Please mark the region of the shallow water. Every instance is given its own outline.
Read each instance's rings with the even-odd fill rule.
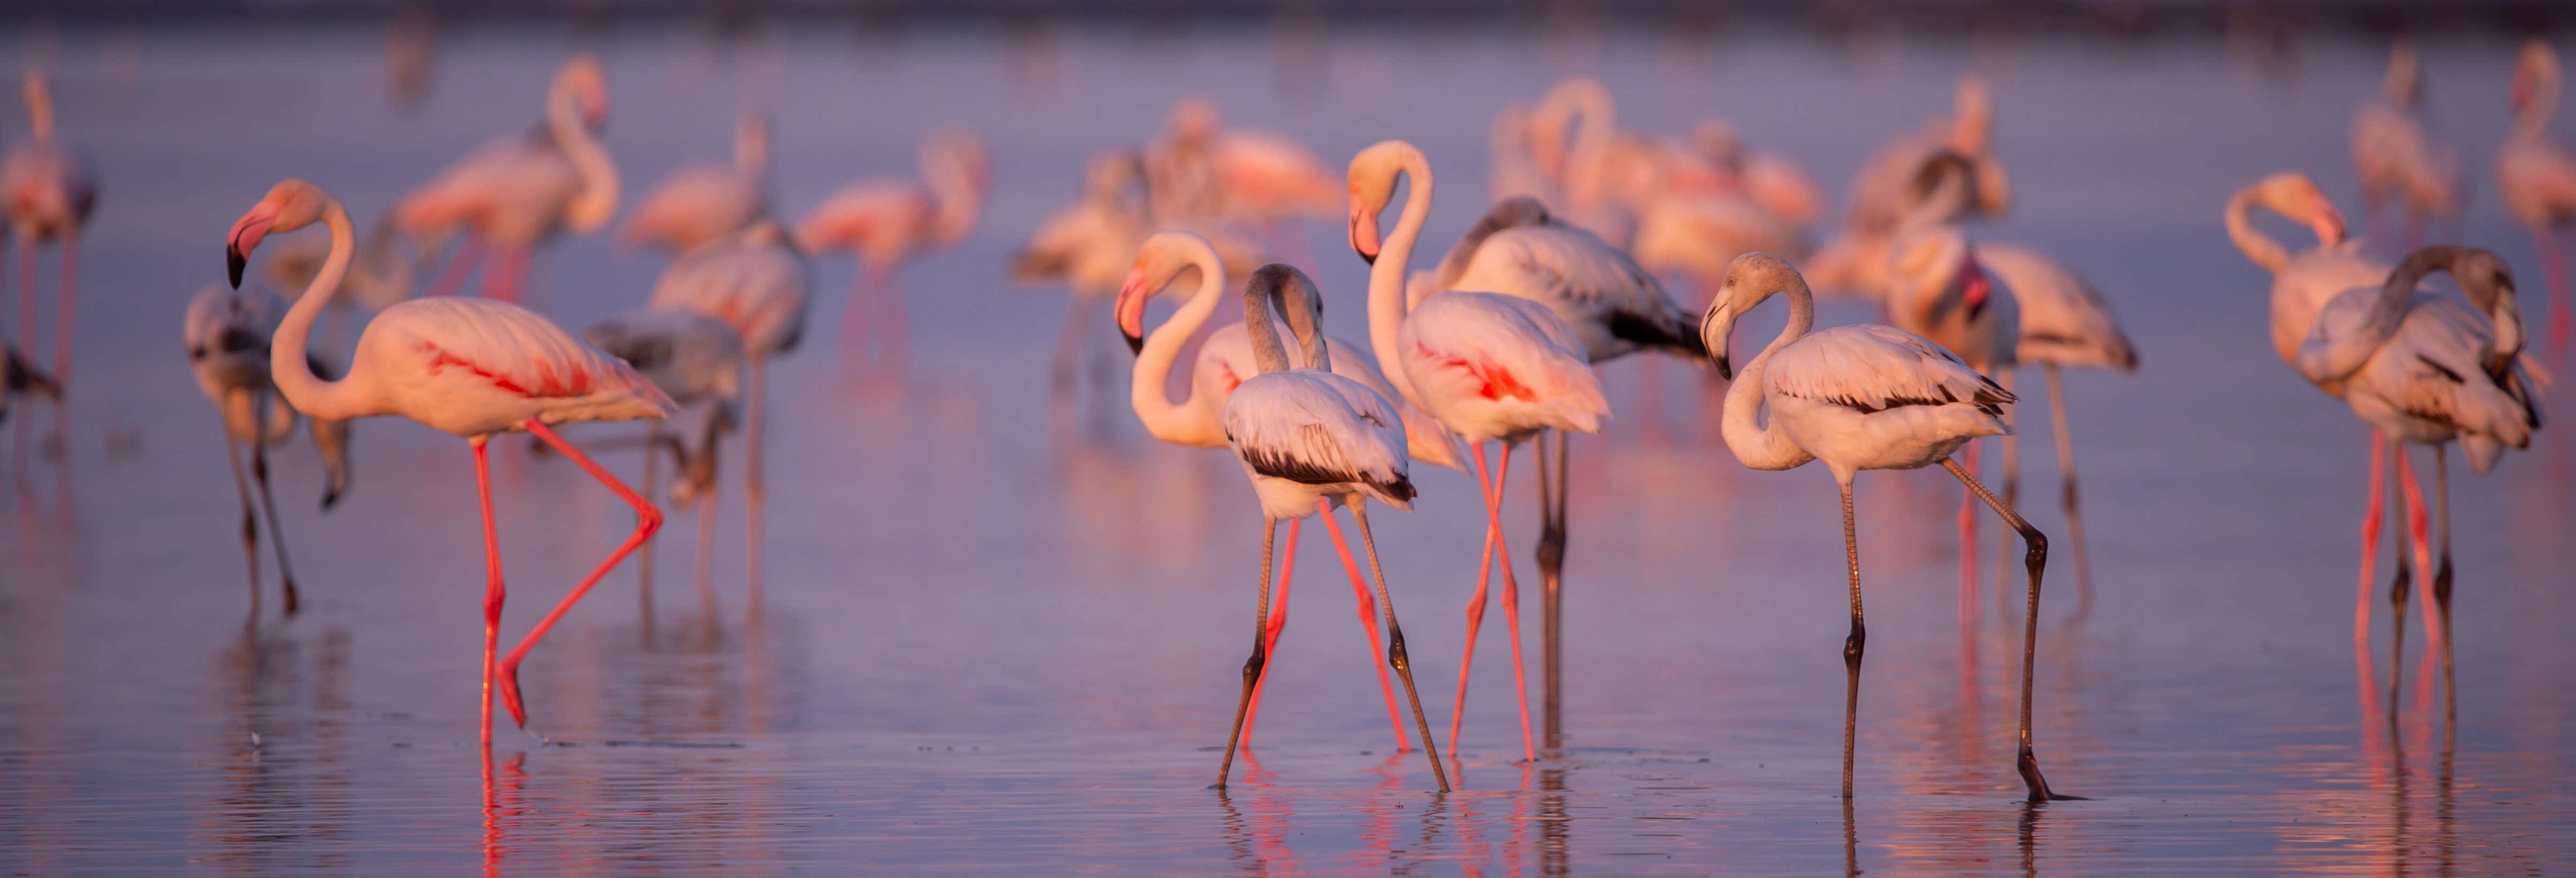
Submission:
[[[2268,351],[2261,278],[2219,233],[2218,206],[2237,184],[2298,167],[2347,192],[2347,114],[2378,82],[2376,48],[2325,41],[2272,68],[2205,44],[1824,44],[1759,31],[1694,41],[1623,34],[1347,34],[1327,46],[1234,31],[907,32],[901,40],[821,31],[722,44],[689,30],[594,34],[618,98],[610,141],[632,194],[679,161],[721,155],[738,101],[775,109],[781,206],[798,212],[847,177],[909,170],[913,139],[936,122],[970,125],[990,140],[998,184],[976,235],[904,272],[914,352],[904,370],[845,367],[836,339],[849,263],[824,259],[813,343],[776,365],[765,582],[748,589],[737,492],[725,497],[711,589],[691,585],[693,514],[674,513],[651,591],[617,570],[528,659],[529,732],[502,730],[487,763],[475,744],[481,572],[466,446],[403,421],[362,424],[356,492],[328,516],[313,512],[320,470],[300,444],[275,461],[306,612],[247,620],[234,495],[176,337],[185,297],[217,277],[216,238],[272,181],[292,173],[329,185],[364,219],[461,150],[530,116],[564,33],[469,31],[443,35],[433,92],[415,114],[389,105],[379,37],[363,32],[69,33],[57,46],[62,122],[102,168],[104,199],[88,240],[69,458],[21,457],[0,506],[0,867],[13,872],[682,869],[1028,872],[2007,872],[2561,872],[2576,868],[2576,707],[2569,439],[2559,434],[2456,486],[2455,724],[2419,662],[2424,631],[2410,615],[2395,718],[2385,605],[2367,666],[2348,638],[2366,435],[2341,405],[2302,385]],[[1994,606],[1991,521],[1971,625],[1958,619],[1951,482],[1938,473],[1870,474],[1858,493],[1871,633],[1861,701],[1857,800],[1836,797],[1844,606],[1834,495],[1824,472],[1748,473],[1721,449],[1696,387],[1667,364],[1650,399],[1632,363],[1605,368],[1619,422],[1576,448],[1562,758],[1522,766],[1502,613],[1486,620],[1453,795],[1437,796],[1418,752],[1397,755],[1335,562],[1311,533],[1255,740],[1227,794],[1209,790],[1243,657],[1258,531],[1237,467],[1221,454],[1157,446],[1134,426],[1118,390],[1052,397],[1043,368],[1063,300],[1000,279],[1008,250],[1071,192],[1085,154],[1143,138],[1184,90],[1214,94],[1239,124],[1293,130],[1333,162],[1382,136],[1414,138],[1442,171],[1432,242],[1453,237],[1482,199],[1487,114],[1571,71],[1597,71],[1622,98],[1622,123],[1669,131],[1716,113],[1836,189],[1876,140],[1916,124],[1970,66],[1992,79],[2019,212],[1986,235],[2042,246],[2087,271],[2117,302],[2146,362],[2140,376],[2070,375],[2097,587],[2084,619],[2063,542],[2049,570],[2034,737],[2055,786],[2091,799],[2027,807],[2011,765],[2020,626]],[[623,506],[577,470],[506,439],[493,454],[513,639],[624,534]],[[1445,736],[1477,532],[1472,482],[1426,472],[1418,511],[1373,519],[1435,728]],[[536,302],[572,326],[639,303],[663,260],[581,238],[539,257]],[[2431,102],[2474,169],[2503,129],[2504,43],[2429,44]],[[1307,236],[1341,334],[1360,337],[1362,270],[1327,223]],[[2479,170],[2466,233],[2538,278],[2528,239],[2505,223]],[[2062,534],[2044,429],[2024,460],[2033,522]],[[1505,508],[1536,608],[1526,468]],[[1523,621],[1536,689],[1536,618]],[[632,475],[632,450],[599,452]]]

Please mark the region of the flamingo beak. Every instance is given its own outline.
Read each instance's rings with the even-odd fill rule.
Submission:
[[[229,232],[226,255],[228,275],[232,287],[236,289],[240,287],[248,254],[254,250],[274,225],[278,211],[272,204],[262,202],[240,218]]]
[[[1701,330],[1702,339],[1710,360],[1722,380],[1730,380],[1734,378],[1729,353],[1732,324],[1735,316],[1730,305],[1727,290],[1721,289],[1703,320]]]
[[[2315,213],[2311,217],[2310,224],[2318,236],[2322,245],[2331,246],[2342,242],[2346,234],[2345,220],[2332,205],[2321,200]]]
[[[1141,355],[1142,340],[1142,323],[1148,289],[1142,266],[1138,266],[1129,273],[1113,306],[1113,316],[1133,355]]]
[[[1373,266],[1380,254],[1382,243],[1376,217],[1373,212],[1365,210],[1355,202],[1351,212],[1349,238],[1354,251],[1368,264]]]
[[[1961,289],[1961,299],[1970,319],[1974,319],[1982,313],[1991,296],[1991,280],[1972,252],[1963,261],[1957,278]]]

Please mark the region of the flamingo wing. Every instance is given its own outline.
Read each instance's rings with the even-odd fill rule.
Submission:
[[[1831,328],[1806,335],[1776,353],[1766,372],[1770,393],[1846,407],[1867,414],[1906,406],[1968,404],[1989,415],[2001,416],[2001,406],[2018,401],[2014,395],[1965,364],[1959,357],[1918,335],[1887,326],[1864,324]]]
[[[388,340],[401,345],[433,379],[463,372],[505,392],[532,399],[586,401],[602,407],[630,401],[629,410],[652,410],[652,414],[629,413],[622,417],[667,416],[674,408],[668,396],[626,363],[572,336],[541,315],[510,303],[486,299],[443,297],[407,301],[390,308],[371,323],[362,347],[376,348],[378,332],[394,333]],[[588,417],[588,405],[548,410],[549,420]]]
[[[2110,303],[2084,278],[2042,254],[2017,246],[1987,243],[1976,246],[1977,259],[2012,291],[2020,311],[2018,356],[2022,359],[2043,360],[2069,365],[2091,365],[2132,372],[2138,364],[2134,348],[2119,325]]]
[[[795,250],[781,242],[759,242],[748,235],[740,239],[713,241],[683,253],[658,280],[646,306],[654,310],[694,312],[731,325],[747,350],[757,356],[792,349],[800,338],[810,298],[811,268]]]
[[[1358,383],[1312,369],[1264,374],[1244,382],[1228,400],[1223,418],[1228,441],[1254,474],[1310,485],[1354,485],[1403,509],[1416,494],[1409,480],[1404,431],[1392,405]]]

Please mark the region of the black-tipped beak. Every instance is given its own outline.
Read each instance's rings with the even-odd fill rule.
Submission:
[[[1373,267],[1378,258],[1376,253],[1370,253],[1364,252],[1359,254],[1365,263]]]
[[[226,249],[226,259],[229,279],[232,289],[240,289],[246,263],[245,255],[235,245],[228,242]]]
[[[1718,374],[1722,379],[1731,381],[1733,377],[1731,365],[1729,357],[1721,355],[1713,358],[1713,364]]]
[[[1141,356],[1141,349],[1143,344],[1143,340],[1140,336],[1126,333],[1122,331],[1122,336],[1131,350],[1131,355]]]

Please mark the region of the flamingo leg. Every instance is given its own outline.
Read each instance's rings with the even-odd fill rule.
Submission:
[[[2371,435],[2370,473],[2368,479],[2368,504],[2362,524],[2362,549],[2354,621],[2354,637],[2357,654],[2368,654],[2368,625],[2377,554],[2377,546],[2382,526],[2386,468],[2390,465],[2386,458],[2386,442],[2383,434],[2374,429]],[[2402,577],[2404,568],[2402,557],[2398,566]]]
[[[862,257],[853,278],[852,290],[844,306],[842,328],[842,358],[845,366],[853,366],[867,360],[866,341],[862,330],[876,309],[875,298],[878,294],[874,284],[877,274]]]
[[[696,511],[697,523],[694,581],[701,600],[702,615],[709,619],[716,618],[717,604],[712,582],[712,568],[715,534],[721,493],[716,485],[709,485]],[[712,448],[702,453],[714,453]]]
[[[1959,588],[1957,610],[1959,627],[1962,632],[1970,631],[1976,624],[1976,597],[1977,587],[1975,495],[1970,491],[1964,491],[1957,513],[1957,525],[1959,540]],[[1979,440],[1972,440],[1955,456],[1966,461],[1966,471],[1973,477],[1978,470],[1981,449]]]
[[[765,421],[765,377],[766,355],[752,357],[749,367],[749,394],[745,451],[746,543],[749,592],[756,600],[763,586],[764,537],[763,518],[765,491],[764,475]]]
[[[1374,656],[1383,652],[1373,599],[1369,595],[1367,585],[1331,512],[1329,501],[1318,499],[1318,508],[1329,536],[1342,563],[1353,584],[1356,610],[1368,637],[1373,665],[1377,665]],[[1393,695],[1391,678],[1386,667],[1380,666],[1377,670],[1399,754],[1410,748],[1409,741],[1401,725],[1401,716]],[[1285,601],[1285,588],[1283,584],[1281,600]]]
[[[1857,550],[1855,517],[1853,512],[1852,485],[1848,482],[1839,482],[1850,589],[1850,627],[1844,650],[1847,671],[1846,716],[1843,753],[1842,796],[1847,802],[1852,798],[1856,726],[1857,692],[1866,639]]]
[[[471,274],[483,255],[484,246],[479,239],[468,236],[458,246],[457,251],[434,280],[426,295],[431,298],[455,294]]]
[[[1484,533],[1480,553],[1480,568],[1476,587],[1465,610],[1467,623],[1459,668],[1460,674],[1453,702],[1452,722],[1447,745],[1453,756],[1458,752],[1456,744],[1462,722],[1466,694],[1472,666],[1472,659],[1488,596],[1496,533],[1490,522]],[[1490,504],[1493,494],[1493,485],[1487,465],[1483,443],[1477,443],[1473,448],[1477,477],[1481,493]]]
[[[2533,225],[2531,230],[2550,290],[2551,310],[2548,333],[2548,352],[2553,362],[2563,360],[2570,334],[2571,298],[2567,265],[2550,228],[2544,225]]]
[[[2391,740],[2395,741],[2396,709],[2401,696],[2404,647],[2404,620],[2412,583],[2404,533],[2401,528],[2391,533],[2392,551],[2396,571],[2389,587],[2389,600],[2392,606],[2392,649],[2389,694],[2389,717]],[[2391,439],[2390,444],[2393,459],[2388,463],[2398,476],[2390,487],[2398,496],[2394,502],[2402,516],[2406,497],[2404,486],[2410,479],[2402,445]]]
[[[291,617],[297,613],[300,601],[292,572],[282,528],[273,500],[263,442],[256,439],[251,442],[251,469],[259,500],[268,523],[272,549],[276,554],[282,582],[284,615]],[[267,393],[254,392],[254,424],[264,426],[267,420]]]
[[[2080,622],[2089,616],[2093,600],[2093,592],[2084,533],[2079,507],[2075,457],[2066,411],[2067,407],[2059,367],[2054,362],[2043,366],[2050,400],[2052,426],[2061,473],[2061,500],[2064,511],[2078,587],[2077,606],[2069,618],[2070,624]]]
[[[18,238],[19,331],[23,345],[22,356],[29,361],[35,361],[39,356],[36,335],[37,308],[35,290],[34,243],[22,236]],[[30,419],[21,417],[14,429],[13,455],[23,455],[28,445]],[[24,458],[16,457],[22,464]]]
[[[1252,653],[1242,668],[1242,688],[1218,778],[1213,788],[1221,790],[1227,786],[1233,761],[1241,739],[1246,715],[1256,685],[1265,668],[1268,606],[1270,591],[1271,562],[1277,527],[1276,521],[1264,516],[1264,534]]]
[[[2007,427],[2017,431],[2000,436],[2000,495],[2007,506],[2018,508],[2019,474],[2018,447],[2018,406],[2006,408],[2001,418]],[[1997,595],[1999,604],[2007,602],[2009,567],[2017,541],[2012,533],[1999,534],[2000,557],[1997,567]],[[1993,377],[2007,393],[2018,394],[2018,367],[1998,367]]]
[[[1286,543],[1282,550],[1277,577],[1278,598],[1273,608],[1269,610],[1264,630],[1265,655],[1274,655],[1277,643],[1287,621],[1289,595],[1302,519],[1290,519],[1288,527]],[[1263,674],[1256,681],[1243,719],[1240,744],[1248,751],[1266,679],[1266,661]]]
[[[647,420],[644,471],[639,484],[641,494],[650,502],[658,502],[660,457],[663,453],[664,438],[661,419]],[[637,552],[639,589],[649,591],[652,583],[655,555],[653,542],[649,540]]]
[[[901,292],[894,282],[894,268],[889,266],[882,270],[878,281],[880,317],[877,329],[879,359],[887,369],[898,369],[908,362],[909,329],[906,305]]]
[[[54,379],[63,397],[67,398],[70,379],[75,320],[75,294],[79,263],[79,237],[76,231],[62,237],[57,320],[57,333],[54,340]],[[47,445],[53,449],[62,449],[67,431],[67,406],[58,400],[51,408],[53,415],[51,436]],[[291,615],[293,604],[291,600],[288,606]]]
[[[227,459],[234,478],[241,503],[241,522],[240,531],[247,559],[252,614],[255,618],[259,613],[262,599],[257,542],[257,520],[252,496],[242,463],[237,441],[228,427],[224,431]]]
[[[2450,603],[2453,573],[2451,554],[2451,524],[2448,497],[2446,446],[2436,445],[2434,449],[2436,476],[2436,512],[2439,536],[2439,552],[2431,587],[2434,600],[2433,604],[2446,650],[2450,629]]]
[[[1510,559],[1507,542],[1499,520],[1500,505],[1513,447],[1509,442],[1501,446],[1499,459],[1494,471],[1494,488],[1486,509],[1496,542],[1495,549],[1497,566],[1502,569],[1504,584],[1502,603],[1506,616],[1508,640],[1512,655],[1519,720],[1524,738],[1525,762],[1535,762],[1536,758],[1528,705],[1521,642],[1521,625],[1518,620],[1518,595],[1516,574]]]
[[[526,243],[500,246],[500,263],[494,272],[487,273],[484,286],[484,297],[517,304],[523,302],[531,265],[532,249]]]
[[[651,537],[661,524],[662,514],[658,508],[617,479],[575,446],[565,441],[543,423],[532,419],[524,424],[527,430],[568,457],[633,507],[640,518],[635,531],[551,610],[501,662],[496,671],[505,704],[517,724],[524,729],[526,713],[517,680],[517,669],[527,653],[583,595],[621,561]]]
[[[497,546],[487,456],[488,435],[468,439],[473,451],[480,498],[487,566],[487,591],[484,604],[485,624],[482,669],[481,743],[488,759],[493,723],[492,708],[497,646],[497,628],[506,593]]]
[[[1379,561],[1371,529],[1366,516],[1365,498],[1354,495],[1345,500],[1362,538],[1379,599],[1386,616],[1388,662],[1402,680],[1429,761],[1441,792],[1446,794],[1451,789],[1430,731],[1411,669],[1404,639]]]
[[[2412,467],[2411,458],[2400,441],[2392,439],[2392,451],[2396,454],[2406,506],[2407,535],[2414,554],[2414,570],[2418,577],[2428,576],[2433,569],[2430,553],[2426,504]],[[2424,617],[2428,650],[2437,649],[2440,643],[2440,628],[2429,610]]]
[[[2039,802],[2077,798],[2053,793],[2036,760],[2032,739],[2031,724],[2035,644],[2040,595],[2047,550],[2047,538],[1987,489],[1953,459],[1945,459],[1942,464],[1975,495],[1990,507],[2024,538],[2027,548],[2025,559],[2029,585],[2027,605],[2024,612],[2024,654],[2022,663],[2017,768],[2028,789],[2028,801]]]
[[[1087,346],[1085,327],[1092,323],[1092,315],[1097,311],[1098,297],[1078,294],[1070,296],[1064,324],[1060,329],[1050,368],[1050,388],[1059,393],[1067,393],[1073,389],[1078,365]]]
[[[1572,435],[1559,430],[1540,433],[1535,455],[1539,470],[1539,495],[1542,508],[1542,532],[1535,555],[1542,578],[1543,731],[1552,751],[1562,746],[1562,705],[1560,684],[1562,669],[1562,572],[1567,533],[1568,450]],[[1551,468],[1547,441],[1552,434],[1556,454]]]

